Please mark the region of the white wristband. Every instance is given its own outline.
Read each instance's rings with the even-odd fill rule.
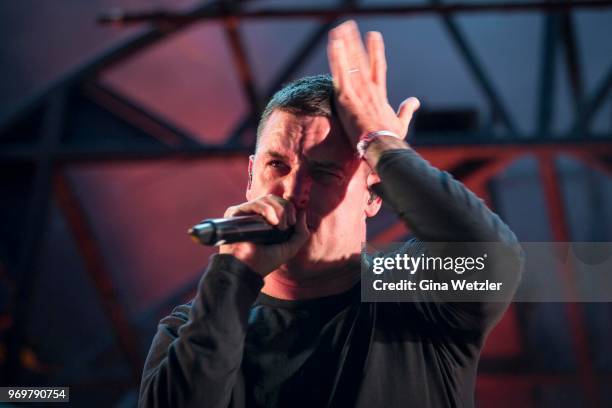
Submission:
[[[389,136],[394,137],[398,139],[402,139],[395,133],[387,130],[377,131],[368,133],[360,139],[356,146],[357,155],[361,160],[364,156],[371,142],[375,139],[380,136]]]

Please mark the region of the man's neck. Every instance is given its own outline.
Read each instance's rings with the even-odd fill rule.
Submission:
[[[278,269],[267,275],[264,279],[264,286],[261,292],[273,297],[286,300],[303,300],[335,295],[345,292],[352,288],[360,280],[360,271],[359,264],[348,263],[341,267],[326,271],[314,277],[309,277],[306,279],[299,279],[294,277],[291,272],[283,269]]]

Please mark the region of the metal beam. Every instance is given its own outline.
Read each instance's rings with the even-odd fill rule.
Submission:
[[[576,41],[576,35],[572,15],[567,11],[561,12],[561,33],[563,42],[564,54],[567,70],[572,92],[574,107],[576,111],[583,97],[583,85],[582,74],[579,51]]]
[[[28,325],[29,308],[34,286],[40,270],[37,264],[45,232],[51,204],[51,183],[54,166],[54,152],[59,143],[64,126],[65,104],[66,97],[64,92],[57,92],[48,98],[47,106],[44,115],[41,138],[32,154],[36,164],[36,168],[31,187],[24,228],[25,233],[23,241],[20,246],[20,252],[14,276],[16,280],[16,294],[14,304],[10,305],[12,316],[19,314],[19,318],[13,318],[14,325],[11,327],[7,342],[6,353],[7,357],[2,375],[6,383],[10,378],[14,384],[19,384],[21,369],[20,355],[26,338],[26,329]]]
[[[22,101],[16,104],[14,108],[4,113],[0,118],[0,130],[9,124],[22,118],[36,108],[40,106],[49,95],[63,88],[68,88],[94,76],[99,72],[121,62],[149,46],[187,27],[198,19],[193,19],[188,21],[168,23],[161,20],[157,26],[147,27],[127,40],[100,53],[93,59],[81,65],[77,66],[55,81],[51,83],[45,88]],[[197,5],[183,15],[197,15],[214,11],[218,6],[218,2]]]
[[[470,139],[453,138],[432,143],[422,143],[416,142],[411,144],[419,151],[442,151],[446,150],[451,153],[459,152],[474,154],[479,151],[485,157],[492,154],[507,154],[511,152],[533,153],[542,150],[573,154],[612,154],[612,140],[599,137],[593,137],[586,140],[580,138],[564,139],[557,139],[550,137],[545,140],[538,140],[534,138],[496,140],[490,135],[482,135],[478,138]],[[188,147],[172,149],[164,147],[150,146],[117,150],[64,147],[58,147],[53,157],[55,161],[63,163],[122,161],[173,160],[179,159],[186,160],[198,160],[209,157],[245,157],[252,153],[252,149],[243,147],[229,148],[221,146],[208,146]],[[0,161],[25,162],[37,160],[37,154],[29,148],[17,148],[5,147],[0,152]]]
[[[555,80],[556,71],[555,67],[556,63],[556,52],[559,29],[559,15],[555,13],[550,13],[545,16],[543,23],[541,51],[542,58],[540,68],[540,83],[537,122],[536,134],[541,135],[548,134],[550,128],[551,116],[552,116]]]
[[[577,135],[584,132],[588,132],[589,128],[588,125],[603,103],[612,86],[612,67],[611,65],[605,74],[602,79],[596,87],[594,92],[580,104],[575,122],[572,127],[571,134],[573,135]]]
[[[496,156],[489,155],[488,157],[493,159],[477,164],[475,167],[470,167],[468,172],[460,175],[454,172],[452,168],[448,168],[444,169],[452,174],[472,190],[476,188],[484,188],[489,181],[498,174],[502,172],[524,154],[512,152],[507,154]],[[378,243],[397,241],[401,240],[409,231],[402,220],[399,220],[368,239],[369,242]],[[466,154],[463,160],[457,163],[453,168],[460,168],[472,158],[470,154]]]
[[[579,379],[585,394],[589,406],[597,407],[602,406],[599,387],[599,382],[591,359],[587,328],[585,324],[585,312],[583,306],[577,302],[566,302],[565,307],[569,328],[577,361]],[[567,219],[567,214],[564,203],[564,197],[560,186],[555,164],[555,155],[551,152],[540,152],[537,156],[542,186],[544,191],[552,236],[554,242],[571,242],[571,235]],[[575,274],[567,264],[563,264],[559,270],[561,280],[569,298],[575,298],[575,291],[578,286],[575,280]]]
[[[136,148],[132,147],[116,149],[71,147],[63,147],[56,152],[54,156],[56,161],[64,163],[74,163],[100,161],[130,161],[166,159],[200,159],[210,157],[230,157],[238,155],[247,155],[252,153],[252,149],[243,147],[229,148],[222,146],[205,146],[172,148],[153,146],[144,146]],[[15,162],[29,162],[38,160],[38,154],[29,147],[7,147],[0,150],[0,161]]]
[[[131,378],[133,386],[138,386],[141,378],[141,372],[144,362],[139,351],[137,332],[133,328],[127,313],[119,298],[94,236],[93,229],[88,220],[84,210],[65,175],[59,169],[55,175],[54,185],[56,196],[70,228],[76,244],[81,254],[82,259],[99,295],[101,304],[114,329],[119,347],[123,352],[131,368]]]
[[[604,174],[609,177],[612,177],[612,155],[606,158],[606,157],[599,154],[594,154],[576,153],[572,156],[586,166]]]
[[[225,18],[232,16],[243,19],[296,18],[339,18],[346,15],[359,16],[389,16],[404,17],[408,15],[440,14],[445,15],[460,13],[489,12],[517,12],[551,10],[565,10],[577,8],[586,9],[600,9],[612,6],[612,1],[606,0],[573,0],[560,2],[539,1],[531,2],[473,3],[440,4],[436,5],[368,6],[347,6],[332,8],[278,8],[247,11],[237,9],[233,11],[228,11],[218,8],[211,10],[193,13],[180,13],[165,11],[139,12],[140,13],[103,14],[99,16],[98,22],[102,24],[124,25],[148,22],[171,24],[183,24],[195,21]]]
[[[485,70],[472,50],[460,29],[453,19],[448,15],[442,14],[442,20],[444,25],[455,45],[460,52],[469,68],[476,83],[480,87],[492,109],[493,116],[499,118],[510,133],[517,133],[517,128],[509,113],[503,104],[500,97],[494,88],[490,79],[485,72]],[[429,0],[434,6],[442,6],[441,0]]]
[[[318,44],[334,25],[337,20],[333,20],[322,24],[310,33],[308,37],[300,46],[286,65],[282,69],[276,80],[265,93],[264,100],[270,99],[277,90],[286,82],[290,79],[312,54]],[[228,140],[227,145],[232,146],[239,142],[244,132],[250,127],[255,127],[261,111],[251,112],[241,120],[232,132]],[[250,145],[254,147],[254,141],[250,141]]]
[[[154,138],[173,148],[184,147],[194,147],[202,145],[195,136],[160,117],[148,111],[141,106],[129,100],[124,96],[99,82],[88,82],[82,86],[82,92],[85,97],[97,105],[127,122],[135,126]]]
[[[258,96],[252,73],[251,65],[248,60],[248,55],[239,30],[239,20],[233,17],[229,17],[223,20],[224,30],[230,45],[231,52],[233,57],[235,67],[237,71],[244,94],[248,101],[252,112],[260,112],[260,100]]]

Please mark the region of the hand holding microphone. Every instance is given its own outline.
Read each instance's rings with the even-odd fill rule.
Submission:
[[[294,231],[294,227],[292,226],[284,230],[279,229],[270,224],[260,215],[245,215],[226,218],[220,218],[206,219],[191,228],[188,232],[194,240],[194,241],[203,245],[214,246],[239,242],[248,242],[260,244],[275,244],[284,242],[288,240]]]
[[[231,254],[262,276],[265,276],[293,257],[308,239],[310,234],[306,224],[306,216],[304,211],[298,213],[291,202],[274,195],[270,194],[236,206],[229,207],[224,214],[225,219],[218,219],[206,220],[190,230],[190,234],[197,238],[199,242],[207,244],[220,244],[220,254]]]

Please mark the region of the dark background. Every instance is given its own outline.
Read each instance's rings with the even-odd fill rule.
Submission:
[[[598,6],[572,3],[563,9],[528,8],[529,2],[514,0],[522,10],[465,10],[443,15],[434,4],[502,4],[498,1],[457,3],[430,1],[257,1],[209,3],[192,0],[64,0],[44,1],[24,0],[0,2],[0,341],[1,385],[70,386],[73,405],[135,407],[140,371],[159,318],[191,297],[211,250],[192,244],[185,230],[204,217],[220,216],[226,207],[244,200],[247,158],[252,148],[256,114],[273,91],[292,78],[328,71],[325,50],[327,30],[349,15],[346,7],[378,7],[379,14],[358,14],[361,31],[377,29],[385,36],[389,68],[389,98],[395,107],[407,96],[417,96],[423,104],[414,121],[409,141],[431,162],[457,176],[497,211],[523,241],[612,241],[612,3],[601,0]],[[609,304],[515,303],[489,338],[482,357],[476,395],[479,406],[549,407],[612,405],[612,311]],[[161,9],[186,16],[200,13],[200,19],[169,17],[120,26],[97,24],[95,18],[117,7],[134,14]],[[370,241],[401,241],[410,234],[387,209],[370,222]],[[286,17],[253,18],[249,10],[288,10]],[[321,11],[318,17],[299,16],[312,8]]]

